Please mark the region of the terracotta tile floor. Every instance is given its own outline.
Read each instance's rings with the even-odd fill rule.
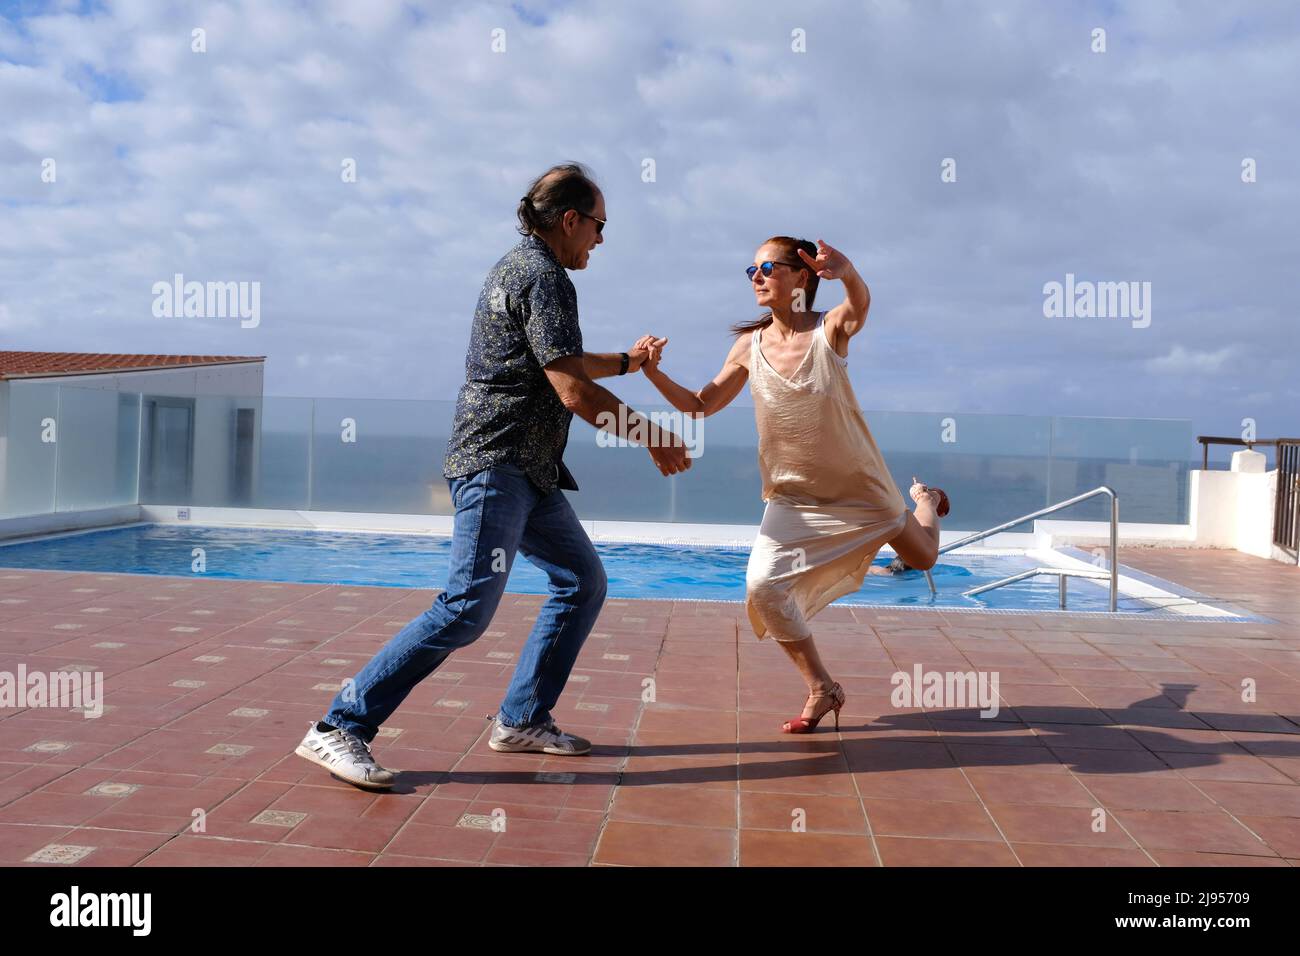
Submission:
[[[813,621],[822,655],[849,695],[840,726],[799,738],[778,731],[803,703],[803,685],[777,646],[754,639],[737,604],[610,600],[586,646],[556,714],[559,725],[594,739],[595,751],[584,759],[495,754],[485,746],[489,722],[542,598],[508,595],[488,633],[415,690],[375,744],[381,762],[404,772],[389,795],[356,791],[291,754],[308,723],[320,716],[337,686],[433,598],[428,591],[0,570],[0,671],[87,668],[104,672],[106,713],[97,720],[61,709],[0,710],[0,865],[69,865],[856,865],[929,866],[1294,865],[1300,862],[1300,570],[1234,553],[1142,550],[1124,553],[1123,562],[1233,602],[1276,622],[1232,625],[1061,615],[1008,615],[830,608]],[[975,708],[894,708],[890,675],[918,663],[928,670],[997,670],[1003,706],[996,719],[980,719]]]

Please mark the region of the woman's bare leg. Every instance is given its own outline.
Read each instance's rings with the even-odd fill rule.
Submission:
[[[826,698],[813,698],[813,694],[825,694],[833,687],[834,682],[822,661],[812,638],[799,641],[781,641],[777,642],[799,670],[809,688],[810,696],[800,716],[810,718],[817,716],[818,712],[829,706]]]
[[[937,563],[940,534],[940,520],[937,513],[939,494],[916,482],[912,487],[911,494],[916,504],[914,512],[908,514],[905,526],[901,533],[889,542],[897,555],[911,568],[924,571],[930,569]]]

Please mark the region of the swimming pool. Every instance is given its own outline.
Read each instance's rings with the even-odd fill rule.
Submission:
[[[451,539],[425,535],[159,524],[145,524],[58,536],[0,546],[0,567],[93,572],[109,572],[331,584],[440,588],[446,584]],[[987,554],[947,554],[932,573],[939,593],[932,597],[922,573],[867,577],[862,589],[835,602],[842,605],[906,606],[1048,612],[1059,610],[1056,577],[1041,577],[968,599],[961,592],[1041,564],[1037,558],[1013,553]],[[618,598],[743,601],[747,547],[596,542],[609,579],[609,597]],[[1069,583],[1070,611],[1105,611],[1108,605],[1106,587],[1076,578]],[[520,557],[511,569],[507,589],[517,593],[546,593],[546,576]],[[1121,594],[1121,611],[1146,612],[1158,609],[1160,603]],[[195,572],[196,549],[201,549],[205,568]]]

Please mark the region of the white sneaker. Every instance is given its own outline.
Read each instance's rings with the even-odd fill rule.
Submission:
[[[502,752],[539,752],[556,755],[571,756],[588,754],[591,748],[590,740],[562,732],[553,722],[528,728],[514,728],[503,725],[497,718],[488,744],[491,749]]]
[[[313,721],[307,734],[295,750],[296,754],[322,767],[346,781],[360,787],[368,789],[386,789],[392,786],[397,774],[378,765],[371,754],[366,743],[354,734],[339,727],[325,734],[318,731],[317,723]]]

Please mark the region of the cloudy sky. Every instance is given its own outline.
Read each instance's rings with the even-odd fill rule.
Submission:
[[[717,2],[332,3],[0,3],[0,349],[266,355],[266,394],[451,399],[460,385],[471,314],[485,273],[516,239],[513,210],[529,179],[554,162],[577,158],[592,167],[608,198],[607,240],[576,280],[587,349],[617,352],[648,330],[671,337],[664,368],[694,386],[714,375],[728,346],[726,325],[757,313],[742,270],[763,238],[778,232],[828,240],[851,256],[874,292],[869,329],[854,342],[850,368],[859,399],[869,409],[1192,419],[1197,431],[1236,435],[1250,416],[1263,436],[1300,433],[1296,303],[1300,208],[1300,7],[1292,3]],[[237,318],[156,317],[152,287],[179,272],[188,280],[260,282],[260,325],[245,329]],[[1151,283],[1150,320],[1044,317],[1044,283],[1075,281]],[[613,382],[620,396],[643,405],[655,393],[641,376]],[[818,306],[839,302],[839,283],[824,283]],[[344,161],[356,161],[356,182],[343,182]],[[944,160],[955,159],[956,181],[942,179]],[[1243,182],[1243,161],[1254,160],[1255,182]]]

